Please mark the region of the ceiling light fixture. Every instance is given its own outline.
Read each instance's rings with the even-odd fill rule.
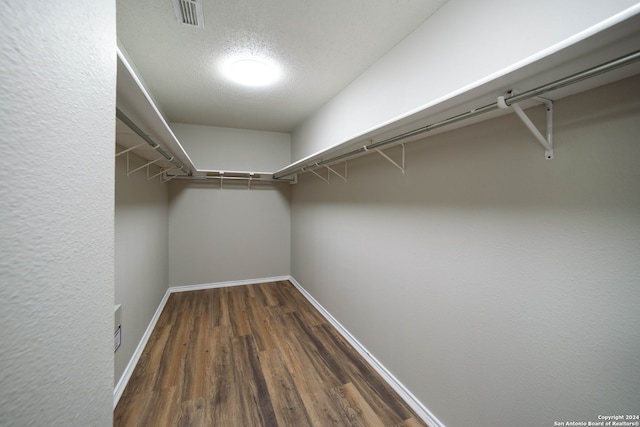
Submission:
[[[280,74],[278,68],[274,65],[258,59],[253,58],[230,61],[226,67],[226,73],[229,78],[238,83],[249,86],[264,86],[275,82],[279,78]]]

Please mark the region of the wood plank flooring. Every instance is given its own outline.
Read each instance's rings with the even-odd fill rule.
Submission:
[[[296,426],[395,426],[416,427],[425,425],[385,382],[289,282],[269,283],[176,293],[171,295],[125,390],[114,412],[114,426]]]

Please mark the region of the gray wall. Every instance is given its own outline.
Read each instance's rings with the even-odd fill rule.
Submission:
[[[290,271],[290,183],[266,184],[253,183],[250,191],[246,182],[235,184],[225,183],[223,189],[219,189],[219,183],[173,180],[170,184],[169,249],[170,271],[170,286],[188,285],[288,275]]]
[[[272,172],[284,167],[291,163],[291,136],[287,133],[195,125],[178,123],[171,123],[172,130],[191,158],[197,169],[260,172]]]
[[[116,159],[115,192],[115,303],[122,305],[121,321],[122,327],[121,346],[115,354],[115,382],[117,383],[133,354],[168,287],[168,184],[162,184],[158,177],[148,182],[145,169],[127,176],[126,171],[126,158],[124,154]],[[131,153],[130,164],[131,170],[143,164],[143,160]],[[158,172],[152,167],[151,176]]]
[[[2,130],[0,180],[0,318],[2,322],[0,333],[0,424],[15,426],[111,426],[113,398],[113,321],[114,181],[113,158],[116,69],[115,3],[111,1],[70,1],[63,2],[3,2],[0,17],[0,126]]]
[[[349,162],[349,182],[334,180],[329,186],[311,174],[302,175],[292,197],[292,275],[448,426],[545,426],[568,420],[597,421],[597,414],[637,414],[640,391],[640,200],[640,97],[640,77],[558,101],[555,110],[555,160],[545,160],[543,150],[513,114],[407,145],[407,170],[404,176],[380,156],[372,155]],[[528,111],[536,123],[544,126],[543,112],[539,107]],[[399,147],[388,150],[388,154],[399,157]]]

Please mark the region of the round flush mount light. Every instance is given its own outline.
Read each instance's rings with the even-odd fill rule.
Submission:
[[[228,62],[225,70],[228,77],[232,80],[240,84],[248,86],[263,86],[271,84],[278,80],[280,74],[278,68],[273,64],[260,59],[250,58],[235,59]]]

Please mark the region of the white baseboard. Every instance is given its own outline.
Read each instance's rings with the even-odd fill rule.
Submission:
[[[237,286],[253,284],[266,283],[278,281],[289,280],[291,276],[278,276],[274,277],[262,278],[233,281],[220,282],[204,284],[180,286],[170,287],[169,290],[171,293],[176,292],[180,292],[197,290],[210,289],[224,287]]]
[[[166,292],[139,343],[132,357],[124,371],[114,390],[114,410],[138,362],[165,305],[171,293],[207,289],[254,284],[278,281],[289,280],[316,309],[320,312],[371,366],[430,427],[446,427],[390,372],[345,328],[291,276],[278,276],[275,277],[222,282],[194,285],[170,287]]]
[[[400,396],[421,418],[429,427],[445,427],[443,423],[430,411],[389,371],[345,328],[317,301],[292,277],[288,277],[291,282],[302,294],[337,330],[372,367]]]
[[[137,364],[148,341],[154,328],[167,301],[171,292],[168,288],[161,301],[152,318],[141,339],[124,371],[114,389],[114,410],[116,407],[118,402],[122,395],[127,384],[130,379],[135,367]]]

